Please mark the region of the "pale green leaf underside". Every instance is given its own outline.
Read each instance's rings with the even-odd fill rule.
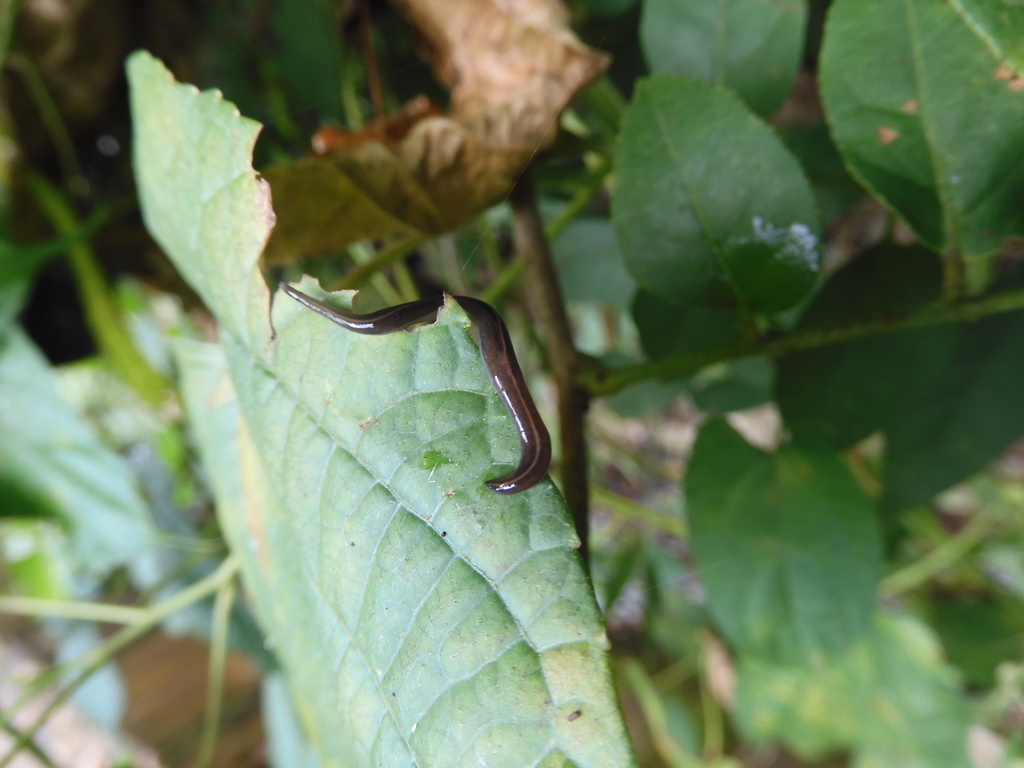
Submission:
[[[0,336],[0,489],[16,486],[67,522],[72,550],[85,571],[102,574],[129,561],[133,556],[156,543],[156,533],[128,466],[106,446],[59,394],[53,372],[41,353],[18,328],[12,327]],[[8,506],[2,512],[17,517],[28,511]]]
[[[129,62],[137,140],[136,166],[147,222],[191,284],[205,298],[221,322],[223,349],[179,344],[189,412],[217,493],[219,513],[271,641],[290,679],[301,717],[325,765],[422,766],[627,766],[633,763],[607,670],[606,641],[595,601],[574,548],[577,543],[563,500],[549,480],[525,494],[500,497],[482,484],[517,463],[519,446],[510,422],[486,376],[466,316],[456,304],[444,307],[435,325],[373,338],[349,333],[279,293],[273,305],[273,336],[265,309],[270,298],[255,266],[272,218],[266,191],[249,167],[253,127],[219,97],[176,84],[159,62],[141,53]],[[196,187],[194,165],[184,157],[233,156],[231,164]],[[203,202],[215,198],[218,227],[213,228]]]

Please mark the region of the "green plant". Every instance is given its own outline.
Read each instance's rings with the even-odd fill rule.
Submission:
[[[1024,60],[1018,39],[1024,12],[1012,2],[837,0],[829,5],[751,0],[580,2],[573,5],[592,43],[612,42],[621,70],[559,33],[552,92],[493,91],[489,37],[443,30],[431,42],[442,63],[468,55],[483,83],[442,115],[415,105],[390,123],[371,123],[324,157],[290,159],[300,130],[286,105],[323,97],[297,73],[296,33],[272,62],[271,136],[256,146],[259,127],[219,94],[179,84],[151,54],[128,59],[138,200],[148,229],[217,322],[216,343],[182,321],[159,335],[173,366],[142,361],[85,243],[91,232],[61,205],[61,192],[37,179],[31,189],[71,251],[104,368],[138,395],[138,410],[181,399],[187,419],[155,429],[184,500],[206,503],[205,490],[180,457],[193,439],[227,548],[165,568],[178,593],[145,609],[0,598],[0,609],[128,622],[85,666],[89,668],[187,604],[216,593],[211,634],[218,649],[243,642],[252,610],[287,678],[296,725],[324,765],[763,765],[787,752],[796,765],[933,766],[1019,765],[1019,719],[1024,708],[1024,483],[1011,445],[1023,436],[1024,296],[1019,250],[1024,228]],[[53,376],[12,321],[35,264],[65,242],[36,248],[0,277],[0,392],[32,400],[0,417],[31,451],[0,450],[0,491],[14,517],[64,518],[80,562],[98,548],[97,574],[131,562],[132,551],[165,547],[124,465],[83,426],[68,446],[59,425],[80,423],[47,382]],[[554,383],[559,482],[501,498],[482,483],[518,458],[518,438],[485,373],[466,313],[449,301],[432,325],[376,338],[346,333],[275,290],[278,278],[325,297],[326,287],[357,288],[364,308],[414,299],[425,283],[485,297],[505,313],[529,372],[546,366]],[[359,128],[365,101],[352,49],[319,34],[309,52],[323,68],[347,63],[323,88],[342,91],[335,116]],[[618,429],[627,415],[655,436],[663,423],[698,429],[684,469],[624,440]],[[502,126],[515,142],[468,130],[482,101],[525,119]],[[365,78],[374,102],[395,107],[400,89],[367,58]],[[278,21],[317,30],[315,6],[289,0]],[[405,31],[378,37],[384,63],[402,61]],[[45,594],[29,566],[8,569],[23,591]],[[202,760],[216,741],[217,675]],[[638,725],[628,739],[610,674]],[[428,4],[398,4],[425,31]],[[29,425],[22,415],[45,404],[53,418]],[[72,467],[50,443],[91,458]],[[680,419],[672,404],[692,402],[701,416]],[[70,486],[79,504],[61,505],[59,484]],[[506,260],[501,241],[510,230],[517,260]],[[998,762],[986,762],[977,744],[997,745]],[[234,604],[237,573],[251,603]],[[742,414],[769,425],[755,436]],[[473,89],[466,70],[448,85]],[[216,534],[190,530],[191,546]]]

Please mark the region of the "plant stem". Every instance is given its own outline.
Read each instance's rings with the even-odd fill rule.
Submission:
[[[14,25],[20,4],[20,0],[0,0],[0,71],[6,63],[7,56],[13,39]]]
[[[427,235],[413,234],[395,241],[385,246],[365,262],[359,264],[346,274],[333,286],[332,290],[356,289],[363,285],[369,278],[391,264],[402,259],[429,239]]]
[[[548,241],[553,241],[572,223],[603,188],[605,179],[610,168],[610,160],[606,157],[602,156],[593,169],[591,178],[585,186],[581,187],[557,217],[545,227],[545,234]],[[503,270],[480,297],[484,301],[494,304],[514,285],[523,274],[524,264],[521,260],[516,260]]]
[[[688,754],[683,746],[676,740],[669,725],[668,716],[661,696],[647,672],[637,659],[627,658],[619,662],[627,682],[635,697],[643,714],[654,749],[665,765],[675,768],[695,768],[698,763],[695,757]]]
[[[779,358],[799,352],[858,339],[948,323],[976,321],[991,315],[1024,309],[1024,289],[1015,289],[976,300],[949,305],[942,304],[903,318],[886,318],[853,325],[804,331],[769,341],[747,340],[728,346],[671,356],[657,360],[613,369],[591,369],[581,372],[579,383],[593,396],[610,395],[633,384],[650,379],[678,377],[715,363],[755,356]]]
[[[369,0],[357,0],[360,26],[360,35],[362,44],[364,63],[366,70],[368,87],[374,111],[374,118],[380,118],[384,116],[385,108],[378,63],[373,38],[373,28]]]
[[[0,596],[0,613],[28,616],[41,616],[83,620],[105,623],[132,625],[142,623],[148,619],[149,609],[129,606],[79,601],[69,601],[13,596]]]
[[[103,666],[121,650],[157,626],[167,617],[214,594],[226,583],[235,578],[239,568],[239,561],[233,556],[229,556],[214,572],[157,605],[146,609],[149,614],[147,620],[124,628],[75,661],[74,665],[84,668],[55,695],[33,723],[19,735],[9,753],[0,760],[0,768],[6,768],[21,750],[31,741],[46,722],[92,674]],[[23,699],[8,711],[9,717],[25,703]]]
[[[985,538],[989,530],[989,521],[984,514],[975,514],[963,529],[947,539],[927,555],[882,579],[881,587],[884,594],[890,598],[905,593],[921,585],[958,562]]]
[[[72,140],[60,111],[53,99],[35,64],[26,57],[14,52],[8,58],[7,63],[18,72],[52,142],[68,187],[77,195],[86,195],[89,190],[89,185],[81,171]]]
[[[662,533],[685,539],[688,534],[686,523],[678,516],[652,509],[634,500],[599,486],[595,486],[592,490],[592,496],[594,501],[605,506],[618,516],[628,520],[636,520],[644,523]]]
[[[527,168],[509,194],[509,198],[513,212],[513,235],[517,254],[522,263],[534,314],[538,319],[558,393],[562,482],[563,490],[581,542],[580,554],[586,564],[588,560],[589,513],[586,448],[583,426],[590,394],[576,382],[582,361],[573,343],[573,335],[539,210],[531,170]]]
[[[711,760],[720,757],[724,751],[724,730],[722,710],[716,702],[713,696],[708,663],[708,648],[712,640],[710,634],[705,632],[703,638],[703,672],[701,676],[700,694],[702,718],[704,728],[703,751],[704,758]]]
[[[85,311],[87,323],[98,348],[114,369],[135,391],[141,398],[152,405],[160,405],[171,386],[168,380],[151,366],[139,352],[124,325],[95,254],[86,240],[74,240],[69,243],[67,255]],[[26,178],[37,203],[50,220],[58,234],[69,238],[82,231],[83,226],[60,191],[39,175],[29,174]]]
[[[29,738],[24,748],[38,759],[47,768],[59,768],[50,756],[32,739]],[[3,712],[0,712],[0,727],[11,736],[15,738],[21,738],[22,733],[15,724],[7,720]]]
[[[217,740],[221,717],[226,661],[230,631],[230,617],[236,594],[236,580],[230,579],[222,584],[217,594],[214,606],[210,650],[210,660],[206,711],[197,762],[197,768],[207,768],[211,765]]]
[[[948,252],[941,255],[943,275],[943,300],[950,304],[960,299],[964,293],[966,274],[966,268],[962,257],[957,252]]]
[[[601,155],[590,170],[590,175],[585,185],[579,189],[570,201],[548,225],[545,230],[548,240],[554,240],[562,234],[565,230],[583,211],[604,187],[605,180],[611,168],[611,161],[609,157]]]

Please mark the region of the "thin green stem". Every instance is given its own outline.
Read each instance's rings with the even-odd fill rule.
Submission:
[[[236,594],[236,581],[232,579],[223,583],[218,591],[214,605],[210,649],[210,660],[206,711],[197,762],[197,768],[209,768],[212,762],[217,741],[221,718],[226,662],[230,629],[230,617]]]
[[[991,315],[1024,309],[1024,289],[1015,289],[973,301],[949,305],[943,304],[907,317],[881,319],[853,325],[804,331],[770,341],[746,340],[732,345],[672,356],[657,360],[613,369],[588,368],[581,372],[580,383],[594,396],[607,396],[644,380],[676,378],[715,363],[757,356],[779,358],[796,353],[843,342],[925,327],[958,322],[973,322]]]
[[[943,282],[943,300],[947,303],[951,304],[961,299],[964,295],[966,280],[966,269],[964,261],[960,254],[953,252],[949,252],[942,255]]]
[[[700,695],[703,726],[703,754],[706,759],[712,760],[720,757],[724,751],[724,731],[723,714],[712,694],[708,661],[708,648],[713,639],[705,632],[703,656],[703,672],[701,676]]]
[[[362,127],[365,121],[360,89],[364,74],[363,64],[359,57],[350,46],[346,46],[342,49],[341,74],[341,100],[346,128],[352,132]]]
[[[34,63],[26,57],[16,54],[9,55],[7,63],[18,72],[52,142],[61,166],[62,172],[69,188],[77,195],[88,194],[88,183],[83,175],[74,149],[74,145],[60,111],[49,92]]]
[[[12,41],[15,21],[20,5],[20,0],[0,0],[0,71],[5,65]]]
[[[333,286],[331,290],[357,289],[382,270],[393,263],[402,259],[429,239],[427,235],[413,234],[395,241],[382,248],[375,254],[359,263]]]
[[[881,585],[884,595],[891,597],[906,593],[918,587],[959,562],[986,537],[989,531],[989,521],[984,514],[976,514],[960,531],[947,539],[927,555],[884,578]]]
[[[142,623],[148,619],[149,609],[129,606],[79,601],[68,601],[12,596],[0,596],[0,613],[28,616],[40,616],[91,621],[105,623],[132,625]]]
[[[629,686],[636,698],[644,717],[653,747],[663,762],[672,768],[695,768],[699,763],[675,738],[669,725],[668,716],[661,696],[642,664],[637,659],[627,658],[620,663]]]
[[[399,261],[395,266],[393,270],[394,280],[400,295],[405,302],[409,302],[421,298],[414,279],[407,265],[403,261]]]
[[[100,351],[119,375],[147,402],[154,405],[162,403],[171,385],[165,377],[153,368],[137,349],[122,321],[111,291],[91,246],[84,240],[74,240],[69,243],[67,254],[85,310],[87,323]],[[36,201],[61,236],[71,237],[80,232],[84,226],[59,190],[39,175],[29,174],[26,179]]]
[[[604,506],[617,515],[630,520],[638,520],[661,532],[680,538],[686,538],[688,534],[687,528],[684,521],[673,515],[649,508],[634,500],[599,486],[594,486],[591,491],[593,501]]]
[[[552,241],[562,234],[565,230],[583,211],[603,188],[608,174],[611,168],[611,159],[604,155],[600,155],[591,170],[586,184],[580,188],[569,202],[545,228],[546,237]]]
[[[603,188],[605,180],[610,169],[610,160],[602,155],[592,171],[592,175],[586,185],[580,188],[555,219],[544,227],[545,237],[550,242],[556,239],[580,214],[593,199]],[[524,268],[523,260],[515,260],[504,269],[480,296],[482,300],[495,305],[522,276]]]
[[[147,609],[149,615],[147,620],[124,628],[73,662],[68,668],[81,668],[80,672],[57,693],[32,724],[19,735],[9,753],[0,760],[0,768],[6,768],[37,734],[40,729],[59,707],[63,705],[86,680],[124,648],[157,626],[169,616],[214,594],[227,582],[235,578],[239,569],[239,561],[231,555],[212,573],[164,601]],[[23,698],[7,711],[9,717],[24,705],[27,698]]]
[[[627,100],[607,75],[593,82],[582,95],[592,117],[589,123],[598,135],[609,142],[614,141],[619,134],[619,129],[622,118],[628,105]]]
[[[522,261],[516,260],[503,269],[480,295],[482,300],[490,304],[498,304],[503,296],[517,283],[522,276],[524,269]]]
[[[38,745],[34,739],[28,739],[25,749],[38,759],[47,768],[59,768],[50,756]],[[21,738],[22,733],[15,724],[7,720],[3,712],[0,712],[0,726],[8,734],[16,739]]]

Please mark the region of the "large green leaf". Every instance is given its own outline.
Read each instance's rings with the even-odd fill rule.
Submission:
[[[817,433],[843,449],[883,427],[890,418],[919,407],[949,363],[958,338],[958,330],[951,326],[911,330],[825,346],[788,356],[777,363],[776,400],[790,429]],[[940,297],[942,276],[939,258],[922,247],[904,248],[888,245],[869,251],[833,274],[801,317],[798,328],[805,333],[910,315]]]
[[[962,329],[949,366],[937,375],[915,405],[892,414],[886,424],[885,507],[894,513],[927,501],[936,494],[982,469],[1024,433],[1024,402],[1021,397],[1021,372],[1024,368],[1024,311],[986,319]]]
[[[1024,649],[1024,606],[1018,600],[997,595],[987,597],[955,595],[932,602],[929,617],[942,640],[942,644],[949,661],[962,672],[967,682],[975,686],[990,688],[996,685],[999,664],[1016,662]]]
[[[938,644],[923,626],[908,618],[878,615],[872,628],[840,658],[830,662],[812,662],[803,667],[784,668],[749,657],[741,661],[737,692],[737,718],[746,735],[756,742],[781,740],[802,755],[813,760],[837,749],[853,749],[856,768],[963,768],[970,765],[966,754],[968,711],[957,691],[957,683],[951,670],[942,663]]]
[[[625,269],[612,226],[606,218],[581,218],[573,221],[552,243],[553,256],[564,296],[568,302],[601,304],[621,309],[627,308],[636,288],[634,281]]]
[[[1003,236],[1024,234],[1024,113],[1024,94],[1011,79],[1003,78],[981,40],[969,30],[950,3],[935,0],[837,0],[830,9],[820,69],[822,95],[831,129],[851,171],[911,225],[924,242],[936,250],[978,257],[998,250]]]
[[[1005,76],[1019,79],[1024,68],[1024,6],[1017,0],[952,0],[952,4],[962,16],[971,28],[983,39],[995,58],[1000,61],[1005,60],[1015,72],[1007,72]]]
[[[710,83],[662,75],[641,82],[624,119],[617,160],[617,185],[613,209],[613,220],[627,267],[642,287],[670,302],[714,304],[735,300],[755,312],[776,312],[794,304],[812,288],[819,268],[816,241],[818,219],[811,189],[798,164],[770,128],[748,111],[735,95]]]
[[[84,570],[101,575],[156,543],[156,533],[132,475],[124,461],[100,442],[96,435],[59,395],[52,371],[43,356],[16,326],[0,335],[0,449],[0,515],[13,516],[57,515],[68,523],[72,551]]]
[[[737,306],[709,306],[671,303],[652,293],[640,288],[633,297],[632,313],[644,351],[651,359],[725,346],[743,339],[743,326],[742,317]]]
[[[801,663],[841,652],[867,630],[873,609],[881,559],[880,538],[871,500],[836,454],[819,443],[793,443],[772,456],[753,448],[721,419],[704,424],[695,446],[686,482],[694,558],[707,593],[710,611],[731,642],[744,654],[785,663]]]
[[[983,468],[1024,432],[1024,404],[1019,396],[1019,373],[1024,363],[1024,313],[1011,313],[962,327],[951,325],[923,328],[835,344],[789,356],[778,363],[775,397],[790,429],[821,435],[838,447],[846,447],[878,430],[886,434],[886,451],[884,509],[895,513],[922,502]],[[942,271],[938,259],[924,249],[887,246],[870,251],[836,273],[801,318],[800,327],[805,332],[910,316],[939,298]]]
[[[180,355],[186,375],[186,400],[217,494],[219,513],[267,632],[289,676],[303,722],[325,765],[428,766],[629,766],[632,758],[611,686],[605,653],[607,644],[596,603],[575,548],[577,542],[564,502],[549,480],[522,495],[498,496],[482,484],[518,459],[516,433],[483,369],[467,318],[457,305],[447,304],[434,325],[377,338],[350,334],[279,293],[273,309],[273,333],[267,308],[271,298],[256,266],[273,217],[266,188],[248,165],[257,126],[216,95],[177,84],[161,64],[145,53],[129,60],[140,195],[147,222],[173,260],[220,320],[223,350],[186,345]]]
[[[807,4],[801,0],[674,0],[645,0],[640,29],[641,43],[647,62],[652,72],[685,75],[729,86],[737,92],[754,112],[768,116],[781,105],[791,89],[804,47],[803,33],[806,21]]]

